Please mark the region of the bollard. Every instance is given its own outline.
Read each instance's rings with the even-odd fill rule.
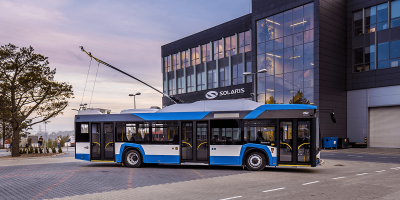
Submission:
[[[367,144],[367,137],[365,137],[364,140],[365,144]]]

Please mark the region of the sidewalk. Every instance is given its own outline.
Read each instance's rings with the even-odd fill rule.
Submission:
[[[348,149],[324,149],[320,152],[327,153],[336,153],[355,154],[361,154],[380,155],[391,155],[400,156],[400,148],[350,148]]]

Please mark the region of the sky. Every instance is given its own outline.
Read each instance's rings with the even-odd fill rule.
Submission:
[[[150,106],[162,106],[162,95],[142,84],[116,71],[98,63],[93,60],[90,65],[90,57],[80,50],[79,45],[96,57],[136,77],[162,91],[161,54],[161,46],[249,13],[249,0],[203,0],[199,1],[187,0],[139,0],[114,1],[70,0],[36,0],[32,1],[8,0],[0,0],[0,45],[13,44],[19,47],[33,47],[36,53],[48,57],[51,69],[56,68],[55,80],[62,82],[67,82],[73,86],[74,98],[69,100],[69,106],[64,110],[63,114],[51,119],[46,128],[48,132],[54,132],[70,130],[74,130],[74,116],[78,113],[71,109],[78,109],[80,103],[87,103],[89,107],[109,109],[113,112],[119,113],[123,109],[133,108],[133,98],[127,94],[141,92],[141,96],[136,96],[136,108],[150,108]],[[39,125],[35,125],[30,132],[35,135],[39,129]],[[44,124],[40,124],[42,131],[45,129]]]

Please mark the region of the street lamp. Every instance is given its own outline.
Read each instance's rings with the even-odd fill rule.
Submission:
[[[246,76],[254,76],[253,81],[253,89],[254,101],[258,100],[256,98],[257,95],[256,94],[256,80],[257,76],[255,76],[259,73],[266,73],[267,71],[267,69],[262,69],[256,72],[257,73],[247,72],[243,72],[243,75]]]
[[[129,96],[133,96],[134,98],[134,109],[136,109],[135,96],[138,95],[142,95],[140,94],[142,93],[138,92],[135,94],[129,94]]]

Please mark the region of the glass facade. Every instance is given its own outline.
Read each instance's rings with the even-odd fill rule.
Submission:
[[[244,62],[241,56],[240,60],[231,56],[251,51],[251,31],[249,30],[222,39],[197,46],[184,51],[179,52],[163,58],[163,70],[165,74],[163,80],[164,93],[169,95],[186,93],[221,87],[233,85],[243,84],[244,82],[248,83],[252,81],[251,76],[244,79],[243,72],[247,71],[252,72],[251,54],[246,58],[246,62]],[[214,61],[218,62],[221,58],[235,59],[236,60],[230,64],[226,59],[218,68],[209,61]]]
[[[267,69],[267,73],[258,73],[257,90],[257,101],[261,103],[272,104],[278,104],[309,103],[314,101],[313,89],[314,85],[314,29],[314,4],[310,3],[264,19],[257,21],[257,71],[263,69]]]

